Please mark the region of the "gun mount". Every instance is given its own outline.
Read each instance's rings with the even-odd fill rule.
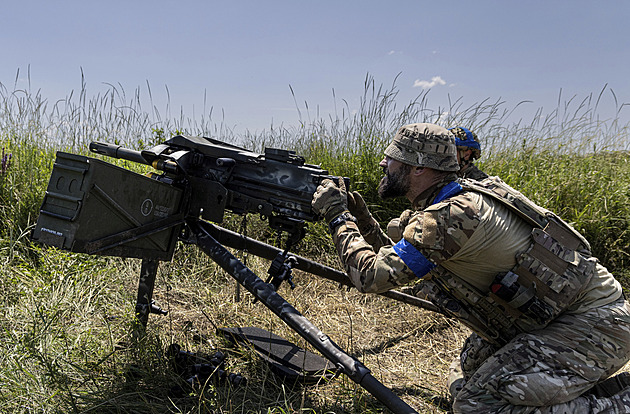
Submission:
[[[357,360],[346,353],[277,293],[281,280],[290,281],[292,268],[298,268],[346,284],[348,279],[342,273],[288,253],[293,245],[305,236],[305,224],[320,219],[311,209],[311,198],[321,181],[327,178],[337,179],[318,166],[306,164],[304,158],[291,151],[268,148],[263,155],[210,138],[177,136],[148,150],[136,151],[110,144],[95,142],[90,145],[91,152],[148,165],[160,172],[145,176],[95,158],[58,152],[51,176],[32,238],[45,244],[79,253],[138,258],[142,259],[136,306],[137,321],[140,329],[145,328],[150,313],[164,313],[152,300],[159,261],[171,260],[178,240],[195,245],[212,259],[255,297],[335,365],[337,369],[359,384],[395,413],[414,413],[413,409],[371,375],[370,371]],[[287,245],[283,251],[248,238],[236,238],[255,248],[259,255],[273,261],[270,271],[270,283],[266,283],[230,253],[215,237],[223,238],[225,244],[239,244],[230,232],[210,223],[222,223],[226,210],[239,214],[256,213],[267,219],[271,228],[288,234]],[[434,310],[431,303],[400,293],[388,296]]]

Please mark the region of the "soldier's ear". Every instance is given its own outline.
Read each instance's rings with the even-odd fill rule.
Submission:
[[[426,170],[424,169],[426,168],[417,166],[412,169],[412,174],[416,175],[421,175]]]

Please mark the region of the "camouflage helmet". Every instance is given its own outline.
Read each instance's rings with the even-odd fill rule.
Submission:
[[[466,128],[460,126],[448,129],[451,131],[455,137],[455,142],[458,149],[472,149],[472,159],[477,159],[481,157],[481,147],[477,135],[473,132]]]
[[[398,130],[389,146],[385,149],[385,155],[393,159],[412,166],[425,167],[443,171],[458,171],[459,167],[458,163],[454,136],[445,128],[434,124],[426,123],[416,123],[403,126]]]

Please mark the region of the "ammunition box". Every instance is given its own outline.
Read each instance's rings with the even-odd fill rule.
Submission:
[[[183,190],[176,187],[94,158],[61,152],[57,152],[55,163],[32,238],[44,244],[79,253],[163,260],[171,260],[184,217],[182,211]]]

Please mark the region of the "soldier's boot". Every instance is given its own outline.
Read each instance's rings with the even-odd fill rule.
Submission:
[[[452,405],[456,395],[460,392],[464,385],[465,381],[462,368],[461,367],[461,362],[459,357],[454,359],[449,367],[449,373],[447,381],[447,387],[450,395],[449,406],[449,413],[453,412],[452,411]]]
[[[582,395],[593,395],[599,398],[610,398],[629,387],[630,387],[630,372],[622,372],[605,380],[597,384]]]

